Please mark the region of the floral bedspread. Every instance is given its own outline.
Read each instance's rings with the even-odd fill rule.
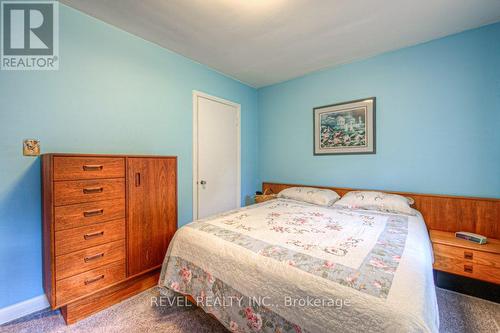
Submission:
[[[416,217],[367,211],[327,208],[285,199],[277,199],[226,213],[186,225],[177,232],[166,256],[160,280],[160,286],[178,293],[192,296],[203,309],[212,314],[232,332],[355,332],[365,329],[371,331],[391,331],[434,332],[438,330],[438,312],[432,276],[432,255],[425,225],[420,215]]]

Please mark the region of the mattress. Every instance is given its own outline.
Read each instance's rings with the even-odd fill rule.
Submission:
[[[432,248],[422,216],[417,211],[415,216],[393,214],[370,211],[323,207],[286,199],[276,199],[193,222],[179,229],[171,242],[163,264],[159,285],[165,295],[179,294],[192,296],[200,307],[214,316],[232,332],[438,332],[439,325],[437,304],[432,272]]]

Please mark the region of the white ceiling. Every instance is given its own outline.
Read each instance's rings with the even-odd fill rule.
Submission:
[[[61,0],[61,2],[106,22],[208,66],[254,87],[260,87],[283,81],[325,68],[438,38],[500,20],[500,0],[141,0]]]

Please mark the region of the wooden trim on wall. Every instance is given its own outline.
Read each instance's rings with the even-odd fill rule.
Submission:
[[[412,198],[415,202],[412,207],[418,210],[422,213],[428,229],[440,230],[449,232],[462,231],[472,232],[492,238],[500,239],[500,198],[487,198],[443,195],[388,191],[383,191],[388,193],[397,194]],[[268,190],[273,193],[277,193],[286,188],[297,186],[309,186],[333,190],[342,196],[346,193],[357,189],[322,186],[291,184],[264,182],[262,185],[262,191]]]

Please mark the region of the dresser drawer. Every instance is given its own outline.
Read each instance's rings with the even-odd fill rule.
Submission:
[[[53,176],[55,181],[64,180],[78,180],[104,178],[119,178],[125,176],[125,158],[97,157],[54,157],[53,164]]]
[[[125,218],[125,199],[113,199],[115,200],[110,200],[86,203],[55,207],[54,212],[55,230],[57,231],[65,229],[84,226],[107,221],[123,218]]]
[[[500,269],[500,255],[498,254],[468,249],[448,245],[438,244],[434,244],[433,247],[435,254],[442,257],[455,259],[460,260],[466,262],[470,262],[487,266],[491,266]]]
[[[109,243],[70,253],[65,255],[57,256],[55,261],[56,279],[59,280],[87,271],[112,263],[118,261],[123,261],[125,258],[125,240],[120,240],[118,241]]]
[[[125,238],[125,220],[123,219],[113,221],[82,227],[58,231],[55,232],[55,255],[58,256],[76,251],[111,242],[123,239]]]
[[[61,280],[56,282],[56,301],[58,305],[61,305],[69,302],[74,299],[88,294],[125,279],[125,261],[124,260],[98,268]]]
[[[59,206],[73,204],[113,199],[124,198],[125,196],[125,179],[102,179],[101,180],[67,181],[54,182],[54,202],[55,206]]]
[[[438,255],[435,255],[434,269],[454,274],[465,276],[472,278],[490,282],[500,284],[500,269],[492,266],[488,266],[465,261],[463,260],[446,257]]]

